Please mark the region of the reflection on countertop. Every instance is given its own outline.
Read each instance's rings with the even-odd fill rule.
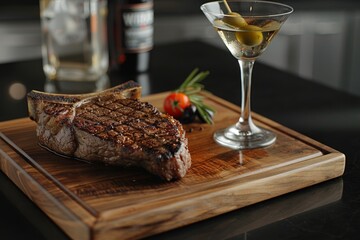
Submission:
[[[168,233],[161,234],[157,236],[151,237],[148,239],[191,239],[194,229],[197,229],[197,237],[200,239],[242,239],[246,239],[246,235],[251,233],[257,229],[284,219],[296,219],[296,215],[322,207],[326,207],[326,205],[335,203],[342,199],[343,187],[343,179],[336,179],[336,180],[324,183],[318,186],[307,189],[300,194],[288,194],[276,200],[271,200],[266,204],[261,203],[242,209],[231,212],[220,217],[222,221],[214,221],[211,219],[196,223],[184,229],[182,228],[176,229]],[[294,220],[294,227],[296,224],[296,220]],[[230,229],[226,232],[224,229]]]

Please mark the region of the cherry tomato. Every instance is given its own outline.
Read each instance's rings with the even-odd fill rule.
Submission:
[[[186,94],[177,92],[173,92],[165,98],[164,103],[164,111],[175,118],[180,118],[182,115],[185,109],[191,105],[190,99],[189,98]]]

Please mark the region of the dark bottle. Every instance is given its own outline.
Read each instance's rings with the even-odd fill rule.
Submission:
[[[110,67],[127,73],[145,72],[149,69],[150,51],[153,47],[153,25],[154,21],[153,0],[109,0],[108,27],[109,48],[110,60]]]

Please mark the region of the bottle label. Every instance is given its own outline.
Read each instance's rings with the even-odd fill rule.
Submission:
[[[153,3],[146,3],[144,4],[131,4],[123,6],[121,10],[121,24],[123,36],[122,37],[121,44],[123,52],[133,53],[140,52],[148,51],[152,49],[153,45],[153,24],[154,20]]]

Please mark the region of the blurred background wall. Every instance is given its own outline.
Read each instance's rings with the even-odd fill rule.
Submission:
[[[295,9],[294,13],[285,24],[281,31],[265,53],[259,60],[280,69],[285,70],[328,86],[352,93],[360,96],[360,1],[356,0],[277,0],[292,5]],[[0,7],[0,63],[37,58],[41,55],[41,45],[39,10],[39,2],[34,0],[13,0],[5,3],[1,0]],[[202,14],[199,8],[201,4],[208,1],[198,0],[154,0],[155,18],[155,33],[154,37],[155,45],[165,43],[196,39],[204,41],[221,48],[225,47],[213,29]]]

